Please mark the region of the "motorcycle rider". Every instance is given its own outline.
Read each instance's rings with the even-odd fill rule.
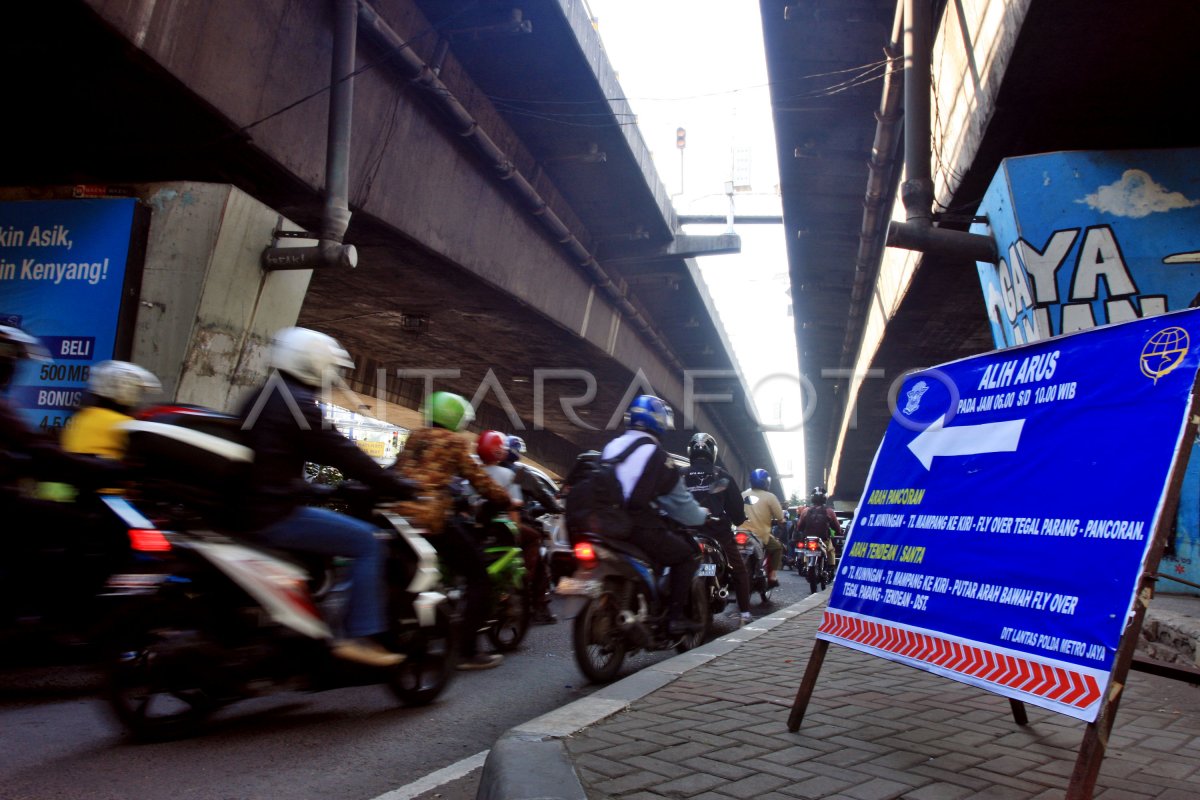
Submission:
[[[696,630],[696,623],[681,618],[698,559],[698,547],[691,537],[669,529],[659,517],[660,512],[685,526],[698,527],[707,519],[707,513],[693,498],[667,451],[660,445],[659,438],[672,427],[672,411],[666,403],[656,396],[640,395],[632,401],[625,415],[626,431],[603,447],[601,458],[615,458],[636,442],[642,441],[616,468],[616,476],[621,485],[632,527],[629,541],[647,554],[659,568],[670,566],[669,594],[666,618],[668,636],[681,636]]]
[[[377,537],[374,524],[327,509],[303,505],[304,467],[306,461],[337,468],[349,479],[355,479],[390,497],[411,497],[412,484],[383,469],[350,440],[324,422],[318,403],[318,391],[331,372],[353,368],[349,355],[331,336],[312,330],[293,326],[276,332],[269,351],[270,378],[247,398],[239,414],[245,444],[255,452],[247,493],[250,538],[276,548],[352,558],[345,638],[333,641],[331,650],[336,657],[375,667],[395,666],[405,656],[388,650],[375,638],[389,629],[386,621],[385,542]]]
[[[777,497],[770,492],[771,476],[765,469],[759,468],[752,471],[750,479],[751,488],[742,494],[747,518],[746,525],[762,543],[766,551],[767,583],[768,589],[778,586],[777,574],[782,558],[782,546],[772,533],[772,523],[785,521],[781,505]]]
[[[843,535],[842,527],[833,509],[826,507],[827,495],[822,487],[814,487],[810,496],[810,505],[801,509],[798,524],[798,536],[807,535],[807,518],[810,511],[824,512],[828,524],[824,527],[821,536],[822,544],[826,552],[831,569],[836,569],[836,552],[831,537],[830,528],[839,536]]]
[[[141,405],[148,394],[161,390],[161,384],[151,372],[135,364],[123,361],[107,360],[92,367],[82,405],[69,419],[62,433],[62,446],[65,451],[118,460],[124,456],[128,436],[120,425],[133,419],[134,410]]]
[[[687,450],[690,466],[684,478],[685,484],[694,497],[720,523],[705,526],[719,541],[733,574],[733,582],[739,610],[729,616],[738,616],[740,626],[751,622],[749,580],[745,564],[738,550],[732,529],[746,520],[740,489],[730,472],[715,464],[719,448],[714,437],[706,432],[697,432],[690,441]],[[715,494],[710,490],[719,481],[727,481],[727,489]]]
[[[429,540],[445,563],[467,580],[460,644],[459,670],[481,670],[498,666],[503,661],[503,655],[478,652],[478,633],[485,623],[491,589],[485,559],[477,541],[465,523],[451,514],[452,505],[451,482],[456,477],[467,480],[478,494],[504,511],[514,505],[507,491],[490,478],[474,458],[470,441],[459,433],[474,419],[474,410],[469,401],[457,394],[441,391],[430,394],[423,409],[430,426],[411,433],[394,467],[418,482],[422,488],[422,501],[396,504],[396,512],[427,531]]]
[[[556,497],[545,489],[543,484],[519,458],[526,450],[524,439],[511,434],[507,440],[507,454],[504,464],[514,472],[516,481],[524,497],[537,503],[549,514],[561,514],[563,510]],[[523,521],[518,522],[538,538],[533,546],[537,554],[536,565],[528,571],[531,577],[530,588],[533,609],[532,624],[555,624],[559,620],[550,610],[550,569],[541,556],[540,548],[542,532]]]
[[[15,618],[65,618],[78,609],[72,603],[88,599],[79,595],[90,588],[79,579],[86,568],[80,562],[92,550],[86,540],[92,536],[95,519],[75,504],[37,499],[37,481],[59,482],[90,489],[119,482],[125,470],[121,465],[98,459],[81,457],[65,452],[52,436],[29,427],[7,397],[18,366],[25,360],[50,361],[48,353],[37,338],[16,327],[0,325],[0,516],[5,522],[6,530],[35,532],[39,535],[10,536],[0,559],[0,607],[13,613]]]

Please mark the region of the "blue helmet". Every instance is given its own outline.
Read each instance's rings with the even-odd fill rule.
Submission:
[[[504,463],[514,463],[520,460],[520,455],[526,451],[526,444],[522,438],[511,434],[507,439],[508,453]]]
[[[771,476],[765,469],[759,468],[752,471],[750,478],[751,488],[760,490],[769,491],[771,483]]]
[[[660,436],[666,431],[673,429],[673,414],[671,408],[659,398],[651,395],[640,395],[633,400],[626,413],[625,419],[626,427],[632,429],[639,429]]]

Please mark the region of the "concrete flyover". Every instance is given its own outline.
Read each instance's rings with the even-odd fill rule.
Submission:
[[[0,166],[6,198],[63,196],[86,184],[91,192],[149,197],[165,182],[231,185],[299,229],[323,231],[322,199],[334,184],[326,171],[330,90],[335,16],[348,8],[357,27],[348,151],[342,150],[350,219],[344,240],[358,249],[358,267],[313,269],[296,322],[330,332],[350,348],[359,367],[350,384],[373,405],[417,406],[427,384],[423,370],[438,370],[435,385],[481,398],[479,425],[520,432],[542,464],[563,472],[578,451],[600,445],[609,435],[604,430],[631,392],[654,389],[680,409],[698,397],[692,427],[711,431],[722,441],[726,464],[742,481],[755,466],[775,469],[763,436],[746,408],[745,388],[697,271],[694,255],[738,251],[737,236],[685,237],[636,127],[594,29],[577,2],[532,0],[518,8],[426,0],[212,1],[194,4],[79,0],[60,4],[7,4],[0,14],[0,87],[27,100],[7,139],[14,157]],[[223,356],[239,363],[238,380],[250,378],[267,331],[254,328]],[[151,298],[137,323],[146,332],[151,311],[167,317],[180,309]],[[236,268],[257,275],[260,294],[268,283],[260,265],[247,259]],[[681,451],[691,431],[677,431],[666,443]],[[265,250],[273,239],[260,225],[255,234]],[[204,319],[191,328],[193,350]]]
[[[918,0],[929,12],[933,84],[920,94],[931,98],[926,108],[905,108],[905,0],[760,0],[774,114],[801,372],[817,387],[814,415],[806,425],[806,468],[813,481],[826,480],[837,501],[856,502],[890,416],[887,397],[892,381],[906,372],[993,349],[988,320],[974,260],[961,254],[887,247],[889,222],[911,215],[897,192],[905,173],[905,132],[921,114],[929,141],[920,142],[934,194],[929,208],[936,231],[965,231],[1002,158],[1067,150],[1116,150],[1196,147],[1200,134],[1179,110],[1194,93],[1189,75],[1193,33],[1200,24],[1200,6],[1188,0],[1166,0],[1151,5],[1081,0],[1005,0],[985,3]]]

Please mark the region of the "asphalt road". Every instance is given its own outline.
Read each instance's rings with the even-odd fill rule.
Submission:
[[[100,676],[83,666],[0,671],[0,798],[7,800],[183,800],[196,799],[383,800],[467,800],[473,798],[484,754],[505,730],[587,695],[597,687],[586,684],[571,655],[571,623],[565,619],[553,626],[533,627],[521,648],[494,671],[459,673],[438,701],[425,708],[400,708],[384,687],[358,687],[316,694],[286,693],[233,705],[216,715],[202,736],[183,741],[146,745],[131,743],[110,716],[107,707],[96,695]],[[755,615],[789,605],[808,595],[807,583],[793,572],[786,572],[768,607],[754,606]],[[623,675],[675,655],[672,651],[640,655],[628,661]],[[722,616],[715,620],[713,637],[733,630],[733,624]]]

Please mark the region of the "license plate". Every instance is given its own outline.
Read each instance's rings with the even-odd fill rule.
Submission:
[[[710,563],[704,563],[699,565],[696,575],[700,577],[715,577],[716,573],[716,564]]]
[[[568,595],[599,596],[601,589],[601,582],[593,580],[582,580],[570,577],[560,578],[555,588],[555,593],[559,595]]]

